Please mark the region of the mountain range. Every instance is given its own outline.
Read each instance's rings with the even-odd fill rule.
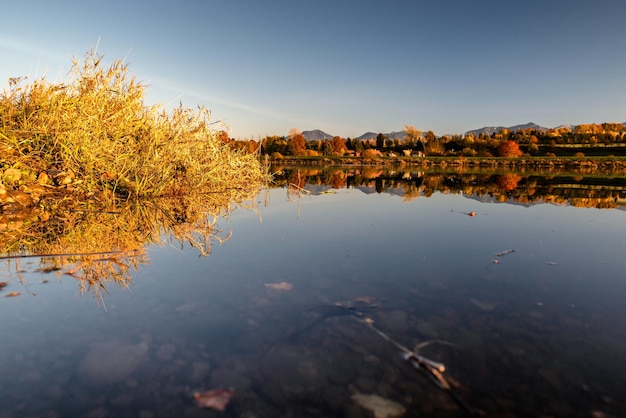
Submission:
[[[302,131],[302,134],[307,141],[327,140],[331,140],[334,136],[327,133],[318,129],[314,129],[316,130]],[[395,131],[388,133],[383,133],[386,137],[393,140],[397,139],[401,140],[405,138],[405,133],[402,131]],[[372,132],[367,132],[354,139],[365,141],[370,140],[376,140],[378,133]]]
[[[502,126],[489,126],[464,132],[464,135],[474,134],[476,137],[482,133],[489,135],[496,133],[503,129],[506,129],[513,132],[529,128],[544,131],[550,129],[550,128],[543,127],[532,122],[506,127]],[[318,129],[306,131],[301,132],[307,141],[318,140],[331,140],[334,136],[322,131]],[[405,133],[402,131],[395,131],[388,133],[383,133],[386,137],[393,140],[397,139],[401,140],[405,138]],[[379,133],[369,131],[354,139],[361,140],[375,140],[378,134]],[[574,127],[570,125],[561,125],[556,128],[559,128],[567,126]],[[626,122],[622,123],[626,126]]]
[[[488,135],[492,135],[503,129],[506,129],[512,132],[516,132],[520,130],[527,129],[533,129],[537,130],[542,131],[548,130],[550,128],[543,127],[532,122],[528,123],[506,127],[502,126],[490,126],[472,130],[465,132],[465,135],[469,135],[472,134],[476,136],[480,135],[482,132]]]

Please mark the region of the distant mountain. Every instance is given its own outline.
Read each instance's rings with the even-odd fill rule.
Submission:
[[[562,124],[564,125],[560,125],[552,129],[558,129],[567,128],[571,130],[574,128],[574,125],[570,125]]]
[[[365,133],[355,139],[365,141],[373,139],[375,140],[378,134],[373,132],[367,132]]]
[[[393,132],[387,133],[383,133],[386,137],[392,140],[398,139],[399,140],[403,140],[407,134],[403,131],[395,131]],[[378,133],[371,132],[367,132],[356,138],[358,140],[364,141],[371,140],[376,140]]]
[[[331,140],[334,136],[327,133],[318,129],[314,129],[316,130],[304,131],[303,130],[302,134],[307,141],[327,140]],[[386,137],[393,140],[397,139],[401,140],[405,138],[406,134],[402,131],[395,131],[397,132],[383,133]],[[367,132],[354,139],[365,141],[368,140],[375,140],[378,134],[379,133],[373,132]]]
[[[498,132],[503,129],[506,129],[510,131],[515,132],[525,129],[534,129],[542,131],[548,130],[548,128],[543,127],[532,122],[529,123],[511,126],[507,127],[499,126],[484,127],[479,129],[472,130],[465,132],[465,135],[469,135],[472,134],[476,136],[481,135],[479,134],[484,133],[487,135],[492,135]]]
[[[506,127],[502,126],[489,126],[464,132],[466,136],[472,134],[477,136],[483,133],[490,135],[497,133],[502,129],[506,129],[510,131],[515,132],[525,129],[534,129],[540,131],[546,131],[550,129],[536,124],[532,122]],[[330,140],[335,136],[317,129],[313,130],[301,132],[307,141]],[[406,136],[405,131],[393,131],[395,132],[383,133],[386,137],[392,140],[404,140]],[[362,141],[375,140],[379,133],[370,131],[361,135],[354,139]],[[562,125],[557,128],[568,126],[573,129],[573,125]],[[626,127],[626,122],[623,123]]]
[[[333,136],[322,131],[317,129],[309,131],[303,131],[302,134],[307,141],[328,140],[332,140]]]

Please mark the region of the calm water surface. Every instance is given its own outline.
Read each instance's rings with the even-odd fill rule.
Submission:
[[[0,417],[250,417],[374,416],[362,399],[402,405],[404,416],[469,416],[468,408],[488,416],[626,416],[626,303],[626,210],[578,208],[566,205],[495,203],[469,195],[440,193],[406,199],[390,190],[380,193],[364,187],[335,189],[333,194],[297,195],[279,187],[258,195],[258,210],[238,209],[218,224],[233,236],[222,244],[214,244],[211,256],[199,257],[197,251],[173,245],[148,249],[151,263],[138,269],[129,289],[111,287],[101,301],[79,293],[72,277],[35,272],[37,261],[21,261],[20,275],[3,273],[9,284],[2,292],[21,291],[20,297],[0,297]],[[376,331],[411,349],[421,342],[434,341],[419,350],[419,354],[444,364],[453,395],[404,360],[401,350]],[[224,412],[198,408],[192,394],[218,388],[233,388],[236,392]]]

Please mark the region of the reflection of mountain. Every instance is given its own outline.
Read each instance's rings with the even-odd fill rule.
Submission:
[[[388,188],[381,192],[384,193],[397,196],[404,196],[406,191],[402,188],[398,187],[393,187],[395,188]],[[382,193],[377,191],[375,187],[363,186],[355,186],[354,188],[366,194],[371,194]]]
[[[374,169],[370,167],[359,168],[329,167],[309,170],[301,168],[283,168],[281,176],[275,176],[275,183],[280,186],[295,184],[317,194],[329,187],[336,188],[354,188],[366,194],[383,193],[400,196],[407,200],[422,196],[428,197],[437,192],[463,195],[473,199],[488,202],[503,202],[527,206],[544,203],[563,204],[580,207],[611,208],[626,210],[626,177],[592,176],[574,176],[569,174],[545,176],[537,174],[530,175],[521,173],[496,174],[492,172],[453,173],[431,172],[414,172],[410,171]]]

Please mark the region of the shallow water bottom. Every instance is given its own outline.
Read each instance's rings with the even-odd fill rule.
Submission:
[[[494,417],[533,416],[625,416],[626,336],[623,329],[625,285],[621,277],[624,240],[616,225],[623,223],[623,213],[550,206],[527,207],[487,204],[458,196],[438,195],[406,204],[390,196],[366,196],[353,190],[298,202],[284,201],[276,191],[260,222],[258,214],[241,211],[226,222],[234,237],[203,259],[186,247],[182,252],[171,247],[149,249],[152,262],[138,271],[130,289],[109,289],[102,301],[78,294],[71,278],[56,279],[23,265],[22,282],[11,279],[10,287],[24,286],[20,298],[1,298],[0,347],[0,417],[191,417],[214,416],[244,417],[375,416],[357,394],[372,395],[404,407],[404,417],[468,417],[468,407]],[[376,328],[407,349],[431,340],[418,354],[444,364],[453,395],[403,358],[402,350],[376,332]],[[235,393],[223,412],[197,407],[194,393],[218,388],[233,388]],[[461,214],[476,211],[476,218]]]

